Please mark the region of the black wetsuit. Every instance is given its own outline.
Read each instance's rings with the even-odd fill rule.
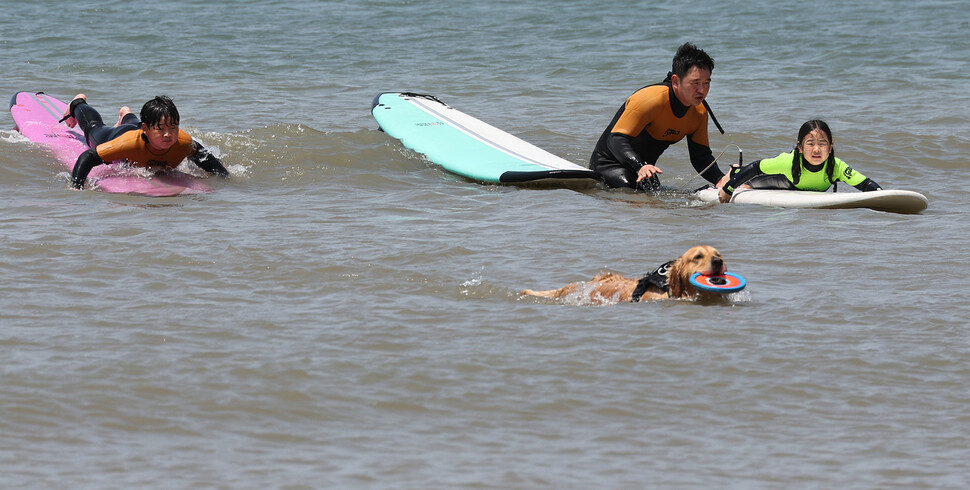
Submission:
[[[681,103],[674,94],[669,82],[643,87],[629,97],[618,111],[599,139],[591,156],[589,167],[599,173],[606,186],[636,188],[637,172],[646,164],[655,165],[662,153],[672,144],[686,137],[692,165],[699,174],[711,183],[716,183],[724,174],[714,162],[708,139],[708,115],[704,105],[688,106]],[[655,174],[645,186],[641,181],[641,187],[648,189],[659,188],[659,179]]]
[[[75,99],[70,105],[70,112],[76,119],[84,134],[90,149],[80,155],[72,171],[72,186],[81,189],[89,173],[95,166],[118,160],[126,160],[136,166],[151,166],[157,168],[176,168],[183,159],[187,158],[205,171],[227,177],[229,173],[218,159],[183,131],[179,131],[179,141],[171,148],[163,152],[153,151],[149,148],[138,117],[131,113],[127,114],[118,126],[106,126],[100,114],[82,99]]]

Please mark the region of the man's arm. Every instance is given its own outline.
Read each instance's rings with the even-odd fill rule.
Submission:
[[[637,183],[645,182],[646,189],[654,189],[659,188],[659,181],[655,176],[664,172],[654,165],[643,161],[633,147],[631,137],[621,133],[611,133],[607,140],[607,144],[610,151],[617,160],[622,164],[637,173]]]
[[[712,152],[709,146],[694,142],[692,137],[688,136],[687,140],[691,163],[697,172],[706,180],[711,183],[716,184],[724,175],[724,173],[715,162]]]

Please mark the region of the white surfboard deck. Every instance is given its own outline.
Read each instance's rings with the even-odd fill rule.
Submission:
[[[855,208],[866,208],[881,211],[905,214],[916,214],[928,208],[928,199],[922,194],[906,190],[884,190],[865,192],[825,192],[790,190],[744,189],[737,189],[731,198],[730,203],[751,204],[788,208],[848,209]],[[706,188],[694,194],[700,199],[707,202],[718,202],[718,189]]]

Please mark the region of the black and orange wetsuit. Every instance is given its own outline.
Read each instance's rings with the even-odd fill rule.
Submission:
[[[71,111],[82,129],[91,148],[80,155],[72,171],[72,185],[76,188],[82,188],[89,173],[95,166],[116,161],[126,161],[135,166],[146,167],[162,170],[176,168],[183,160],[187,158],[205,171],[225,176],[230,175],[220,161],[184,131],[179,130],[177,142],[167,150],[159,152],[150,147],[137,117],[132,114],[126,115],[119,126],[106,126],[97,111],[83,102],[72,104]]]
[[[674,94],[669,82],[641,88],[627,99],[599,139],[591,157],[589,167],[598,172],[607,186],[636,188],[637,172],[646,164],[655,165],[661,154],[671,145],[686,137],[692,166],[709,182],[716,183],[724,174],[714,162],[708,138],[708,115],[704,105],[688,106],[681,103]],[[656,175],[640,185],[651,190],[659,187],[659,180]]]

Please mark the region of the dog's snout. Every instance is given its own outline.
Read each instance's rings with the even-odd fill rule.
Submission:
[[[723,265],[723,259],[720,257],[714,257],[711,262],[713,266],[719,267]]]

